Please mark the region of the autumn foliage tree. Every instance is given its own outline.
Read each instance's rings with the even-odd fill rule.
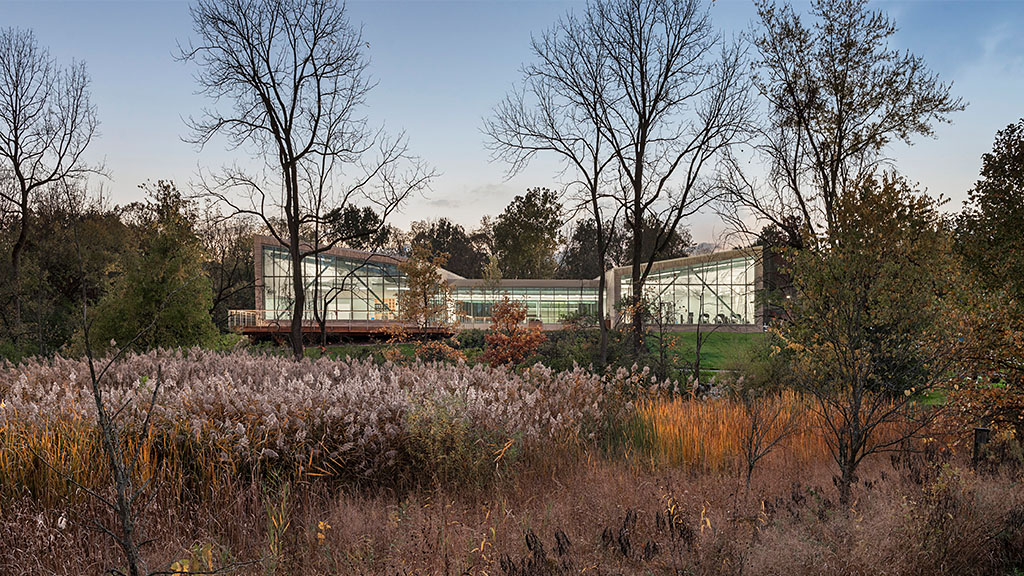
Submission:
[[[538,325],[528,326],[525,323],[527,315],[527,307],[524,302],[511,300],[507,295],[492,307],[492,323],[490,331],[485,337],[486,347],[484,354],[485,359],[493,366],[519,363],[536,351],[546,338]]]
[[[1024,219],[1024,118],[997,133],[992,152],[984,155],[981,178],[970,192],[965,208],[956,221],[956,248],[964,263],[959,301],[949,318],[952,330],[964,345],[964,351],[958,358],[968,377],[952,399],[966,417],[976,423],[1013,429],[1018,441],[1024,441],[1024,235],[1020,229]]]
[[[950,280],[956,267],[936,201],[912,190],[904,180],[891,176],[866,179],[840,196],[830,236],[806,236],[804,249],[788,251],[795,295],[786,301],[784,322],[779,334],[792,354],[796,387],[813,399],[832,456],[840,470],[835,479],[843,505],[849,503],[860,463],[869,455],[896,449],[931,422],[937,411],[922,408],[919,399],[947,383],[957,340],[945,338],[941,320],[949,311]]]
[[[398,265],[399,271],[403,274],[407,288],[399,294],[398,315],[403,321],[419,330],[434,328],[445,329],[449,327],[450,317],[448,310],[451,299],[451,287],[442,274],[441,270],[447,261],[448,254],[432,254],[426,246],[416,245],[408,259]]]
[[[982,425],[1013,432],[1018,442],[1024,443],[1024,306],[1017,300],[1001,299],[998,292],[980,291],[974,285],[960,294],[960,302],[952,309],[948,319],[952,336],[962,343],[962,350],[957,359],[962,368],[963,377],[958,380],[950,398],[950,403],[959,410],[960,415],[966,424]]]

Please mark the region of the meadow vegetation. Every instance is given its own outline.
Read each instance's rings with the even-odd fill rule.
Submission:
[[[714,397],[697,398],[642,369],[595,374],[582,368],[557,372],[538,364],[521,371],[462,362],[400,363],[325,358],[301,361],[243,351],[223,353],[196,350],[138,353],[113,366],[104,387],[111,406],[124,406],[126,453],[139,453],[133,473],[146,492],[146,506],[136,510],[148,540],[142,553],[149,570],[214,570],[227,567],[240,574],[708,574],[1011,574],[1024,563],[1024,503],[1020,458],[1007,452],[971,468],[961,425],[939,420],[924,437],[864,463],[849,507],[839,505],[834,468],[813,403],[790,391],[763,397],[783,414],[770,427],[791,429],[757,466],[750,488],[744,487],[744,444],[753,418],[739,391],[752,384],[743,376],[721,380]],[[0,572],[23,574],[98,574],[121,563],[118,553],[92,525],[112,519],[83,489],[110,491],[83,361],[57,358],[4,366],[0,378],[0,528]],[[156,378],[163,379],[148,435],[138,437]]]

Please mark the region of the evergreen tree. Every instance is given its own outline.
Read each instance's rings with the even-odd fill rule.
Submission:
[[[130,205],[128,209],[133,221],[138,248],[137,252],[126,256],[120,276],[92,313],[91,346],[101,351],[113,341],[118,345],[140,350],[162,347],[182,347],[211,344],[218,333],[209,313],[212,303],[212,294],[209,281],[203,269],[203,254],[196,230],[197,217],[191,204],[183,198],[172,182],[158,181],[156,185],[143,186],[149,195],[147,202]]]

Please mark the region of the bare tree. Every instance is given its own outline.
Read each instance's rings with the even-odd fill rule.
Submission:
[[[657,360],[655,375],[661,379],[669,378],[669,366],[674,363],[670,355],[670,350],[676,346],[678,339],[670,334],[672,325],[674,324],[677,313],[675,302],[663,300],[661,292],[652,299],[645,299],[643,313],[647,315],[657,334]]]
[[[643,237],[645,221],[653,214],[660,224],[654,235],[654,254],[663,248],[682,221],[717,197],[713,182],[704,176],[744,132],[750,106],[746,78],[742,71],[743,51],[739,44],[725,44],[713,30],[707,10],[698,0],[623,0],[614,2],[597,1],[589,7],[587,18],[603,53],[607,55],[609,86],[601,103],[602,132],[609,141],[617,164],[625,220],[633,235],[631,280],[632,298],[641,299],[652,262],[643,259]],[[633,317],[633,354],[640,354],[643,336],[643,314]]]
[[[307,190],[308,213],[319,216],[327,214],[334,200],[332,193],[332,178],[337,158],[331,155],[320,155],[315,161],[302,165],[302,184]],[[343,289],[343,284],[323,287],[323,278],[327,268],[327,261],[314,252],[315,259],[311,298],[313,322],[317,323],[321,348],[327,345],[327,310]],[[305,224],[306,231],[300,227],[300,233],[306,232],[312,247],[320,247],[334,232],[335,240],[332,245],[341,242],[347,242],[353,238],[362,237],[360,233],[347,233],[337,234],[338,224],[341,219],[341,210],[337,210],[328,217],[315,217]],[[342,205],[348,204],[349,195],[342,198]]]
[[[882,12],[867,10],[867,0],[816,0],[811,4],[810,25],[788,3],[778,6],[774,0],[757,0],[759,19],[752,36],[757,52],[755,84],[766,106],[764,117],[754,131],[754,154],[762,159],[766,174],[762,181],[745,169],[746,161],[732,156],[726,180],[730,193],[720,211],[737,228],[747,233],[747,219],[776,225],[794,246],[799,246],[804,233],[832,232],[837,204],[845,190],[886,163],[885,147],[895,140],[909,144],[915,135],[932,135],[932,125],[965,108],[961,99],[950,96],[951,85],[941,83],[919,56],[889,48],[888,40],[896,31],[895,23]]]
[[[95,108],[90,102],[89,81],[84,62],[74,62],[66,68],[60,67],[45,48],[39,46],[31,30],[0,28],[0,202],[3,206],[4,218],[16,227],[10,258],[10,281],[13,309],[8,329],[14,339],[20,335],[22,310],[21,269],[24,252],[30,241],[33,203],[38,193],[45,187],[98,172],[100,168],[85,164],[81,157],[96,134],[98,125]]]
[[[607,228],[608,193],[606,187],[614,158],[603,135],[600,115],[601,105],[608,83],[606,61],[587,23],[579,20],[570,13],[560,20],[548,31],[530,44],[537,61],[525,67],[522,87],[508,95],[484,124],[494,156],[510,163],[509,176],[519,173],[538,153],[554,154],[562,160],[565,173],[572,174],[567,188],[573,191],[579,208],[587,210],[596,222],[596,247],[602,273],[599,277],[599,294],[604,294],[606,282],[604,266],[612,235]],[[599,297],[597,310],[600,334],[600,362],[602,366],[607,362],[608,327],[605,321],[604,299]]]
[[[331,0],[201,0],[191,9],[198,42],[181,51],[180,59],[200,65],[196,77],[201,92],[216,101],[230,100],[231,110],[206,109],[201,120],[190,119],[191,141],[203,147],[216,135],[225,136],[234,148],[246,146],[265,164],[263,170],[248,170],[236,165],[203,180],[204,191],[230,208],[234,214],[249,214],[262,220],[271,235],[288,250],[291,266],[293,308],[290,333],[294,356],[303,357],[303,323],[306,299],[302,259],[319,254],[345,239],[341,236],[321,238],[319,243],[303,239],[303,230],[329,223],[347,203],[362,202],[373,205],[385,219],[412,193],[426,187],[435,174],[409,154],[404,134],[390,139],[381,128],[375,130],[360,113],[373,84],[367,75],[368,60],[361,32],[349,23],[344,5]],[[322,194],[330,192],[332,202],[323,202]]]
[[[693,214],[714,195],[700,176],[741,131],[749,103],[740,66],[742,54],[738,46],[723,47],[720,60],[714,56],[722,43],[711,27],[707,12],[698,0],[596,0],[579,19],[570,14],[532,44],[537,62],[525,67],[523,88],[508,97],[485,127],[497,156],[510,162],[514,174],[538,153],[554,153],[563,159],[586,206],[597,223],[599,260],[604,262],[612,236],[605,228],[608,198],[618,204],[633,235],[633,294],[640,294],[651,265],[642,259],[644,226],[655,215],[660,226],[654,235],[654,253],[668,243],[683,219]],[[643,329],[643,314],[634,317],[634,353],[639,353]],[[602,358],[605,354],[607,337],[603,321],[603,301],[598,303],[602,322]]]
[[[702,395],[709,390],[710,384],[704,383],[701,374],[701,363],[704,347],[710,338],[723,324],[714,323],[709,330],[705,328],[708,323],[705,317],[709,316],[703,312],[704,307],[705,295],[709,289],[703,278],[703,274],[694,274],[703,284],[698,300],[698,306],[697,321],[695,327],[695,337],[694,360],[690,365],[695,394]]]

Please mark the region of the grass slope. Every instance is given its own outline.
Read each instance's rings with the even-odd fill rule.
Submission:
[[[718,370],[728,368],[730,363],[741,357],[764,337],[764,333],[745,333],[716,332],[709,334],[701,334],[706,337],[701,350],[701,370]],[[674,351],[679,357],[688,362],[694,362],[696,355],[697,334],[693,332],[671,333],[676,340],[676,345]],[[656,337],[649,340],[656,346]]]

